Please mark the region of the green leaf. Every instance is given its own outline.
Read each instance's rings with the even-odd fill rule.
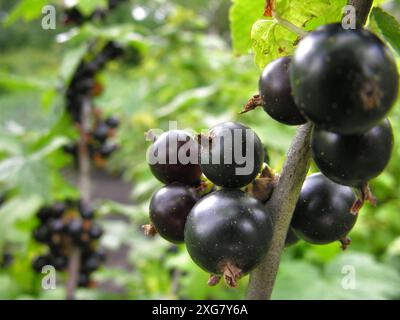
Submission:
[[[346,3],[346,0],[309,0],[305,1],[295,0],[277,0],[276,5],[276,11],[279,16],[287,20],[298,27],[302,27],[306,30],[312,30],[321,25],[333,22],[340,21],[343,8]],[[257,21],[253,26],[251,33],[252,44],[255,55],[255,62],[262,70],[268,63],[277,58],[282,56],[289,55],[293,53],[298,36],[280,25],[274,18]]]
[[[353,253],[341,254],[331,262],[325,265],[322,271],[314,265],[304,260],[301,261],[289,259],[285,259],[282,261],[273,295],[273,299],[317,299],[321,300],[328,299],[389,299],[399,297],[400,291],[400,276],[394,268],[376,261],[373,256],[363,253],[351,252]],[[345,286],[351,283],[355,286]]]
[[[276,10],[279,15],[299,27],[303,27],[307,30],[312,30],[320,25],[340,21],[343,13],[343,9],[347,2],[346,0],[277,0],[276,5]]]
[[[168,116],[173,113],[179,111],[186,106],[192,105],[195,101],[202,100],[208,98],[216,93],[217,89],[215,86],[209,86],[207,87],[203,87],[190,90],[184,92],[178,95],[173,101],[157,110],[156,115],[159,117],[164,117]]]
[[[251,36],[255,57],[255,61],[261,70],[270,62],[278,57],[285,56],[292,54],[294,50],[296,41],[298,37],[297,36],[280,25],[273,18],[268,20],[259,20],[254,25],[251,32]]]
[[[19,221],[24,220],[30,219],[39,208],[42,203],[40,198],[36,196],[21,196],[23,195],[14,197],[8,201],[0,209],[0,218],[1,222],[0,227],[0,243],[2,243],[6,240],[14,242],[25,243],[29,240],[30,234],[25,231],[27,230],[18,230],[16,227]]]
[[[400,23],[392,16],[380,8],[375,7],[372,11],[372,17],[376,25],[383,36],[389,43],[397,53],[400,56]]]
[[[31,193],[38,194],[44,197],[48,197],[50,189],[51,180],[50,179],[50,168],[45,158],[52,153],[68,142],[67,138],[61,137],[54,137],[45,147],[27,155],[19,155],[8,158],[0,162],[0,182],[18,188],[22,194],[29,194]]]
[[[30,21],[39,17],[42,13],[42,8],[51,1],[47,0],[22,0],[16,5],[8,16],[4,23],[4,26],[7,27],[14,23],[16,21],[21,18],[26,21]]]
[[[81,0],[78,2],[78,6],[80,10],[85,16],[89,15],[94,12],[96,8],[105,8],[107,5],[107,0]]]
[[[234,50],[236,54],[244,54],[248,52],[251,47],[251,41],[249,36],[254,22],[263,16],[263,11],[265,3],[265,0],[232,0],[233,4],[230,10],[230,22],[232,39]]]

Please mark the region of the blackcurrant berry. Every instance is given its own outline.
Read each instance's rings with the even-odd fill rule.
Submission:
[[[307,121],[300,113],[294,101],[291,88],[289,68],[291,63],[291,57],[287,56],[288,57],[282,57],[275,60],[266,66],[259,80],[259,90],[263,103],[263,107],[266,113],[267,113],[274,119],[282,123],[289,125],[298,125],[306,123]]]
[[[50,260],[48,256],[38,256],[33,260],[32,265],[33,268],[36,272],[41,273],[43,267],[50,264]]]
[[[85,201],[80,200],[78,204],[78,209],[80,214],[83,219],[93,219],[95,214],[95,210],[89,205],[84,202]]]
[[[33,236],[36,241],[41,243],[45,243],[49,241],[51,233],[48,226],[46,225],[41,225],[33,231]]]
[[[185,229],[185,241],[187,249],[194,262],[209,273],[217,275],[223,275],[228,284],[234,286],[238,278],[246,274],[258,265],[270,246],[273,228],[270,213],[261,203],[240,190],[228,189],[223,189],[207,196],[198,202],[189,214]]]
[[[115,59],[123,55],[124,51],[123,47],[118,43],[114,41],[109,41],[103,49],[102,52],[105,56],[111,59]]]
[[[73,219],[73,220],[69,222],[67,226],[66,231],[73,239],[79,241],[83,231],[82,221],[79,219]]]
[[[165,184],[168,184],[174,182],[179,182],[188,185],[195,185],[200,181],[201,173],[200,165],[198,163],[199,148],[197,143],[192,139],[190,135],[183,131],[179,130],[174,130],[163,133],[152,145],[148,151],[148,162],[153,175],[159,180]]]
[[[351,209],[357,197],[354,194],[352,188],[340,185],[333,182],[320,173],[311,175],[307,178],[301,190],[300,196],[295,209],[291,225],[297,236],[306,241],[315,244],[325,244],[344,239],[353,227],[357,219],[357,215],[351,213]]]
[[[118,127],[120,123],[119,119],[118,119],[114,117],[108,117],[105,122],[110,128],[116,128]]]
[[[49,264],[51,264],[57,270],[61,271],[68,267],[68,259],[66,256],[58,255],[52,255],[50,256],[49,257]]]
[[[91,239],[98,239],[103,235],[103,231],[102,227],[96,224],[93,224],[90,229],[89,231],[89,235]]]
[[[377,37],[367,30],[357,29],[344,30],[340,24],[331,24],[319,28],[301,41],[295,53],[291,67],[291,81],[296,103],[302,113],[318,127],[325,130],[343,134],[352,134],[364,132],[376,125],[384,118],[393,105],[397,97],[399,84],[396,63],[388,47]]]
[[[91,254],[93,255],[89,256],[85,259],[84,260],[82,264],[82,271],[85,272],[90,273],[98,269],[100,265],[100,262],[97,255],[95,254]]]
[[[88,287],[90,283],[90,277],[88,273],[83,273],[81,272],[78,277],[78,287]]]
[[[84,23],[86,19],[78,9],[74,7],[65,9],[62,15],[62,19],[63,24],[67,25],[72,24],[80,25]]]
[[[100,155],[105,159],[109,158],[118,148],[118,145],[114,144],[106,143],[104,144],[102,144],[99,150]]]
[[[49,222],[49,229],[51,233],[62,233],[64,231],[66,226],[65,226],[64,222],[60,219],[56,219]]]
[[[4,251],[2,255],[2,259],[0,261],[0,268],[5,268],[9,267],[12,263],[14,259],[14,258],[11,252],[7,251]]]
[[[52,209],[49,207],[42,207],[44,208],[40,208],[36,215],[38,215],[37,216],[41,222],[45,222],[52,217]]]
[[[245,186],[255,179],[260,170],[263,163],[264,153],[263,146],[259,138],[255,132],[249,128],[239,123],[233,122],[225,122],[210,129],[208,136],[202,137],[201,146],[201,168],[204,174],[210,181],[219,186],[230,188],[240,188]]]
[[[165,186],[158,190],[153,196],[150,203],[150,220],[157,231],[162,237],[171,242],[176,243],[180,243],[184,242],[184,229],[188,214],[195,204],[198,198],[194,190],[183,185],[175,184],[170,184],[172,185]]]
[[[54,204],[51,209],[52,209],[52,217],[55,218],[61,218],[64,213],[65,213],[66,209],[66,208],[65,204],[61,202],[58,202]]]
[[[64,152],[66,153],[74,156],[77,155],[78,151],[78,147],[77,144],[69,144],[71,145],[67,145],[63,147]]]
[[[97,256],[100,262],[104,263],[107,259],[107,257],[106,252],[102,249],[98,249],[95,253]]]
[[[340,184],[357,187],[361,186],[377,176],[384,170],[390,160],[393,147],[393,132],[389,120],[386,119],[380,124],[362,134],[354,135],[341,135],[325,131],[315,128],[313,131],[311,144],[314,161],[322,173],[330,179]]]
[[[110,129],[106,123],[100,122],[96,127],[93,133],[93,137],[98,141],[100,142],[104,142],[107,139],[109,132]]]

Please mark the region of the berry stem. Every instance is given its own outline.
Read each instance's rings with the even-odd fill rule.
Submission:
[[[301,188],[306,177],[310,164],[311,155],[310,146],[310,141],[312,125],[309,123],[298,128],[296,135],[289,150],[281,175],[275,189],[266,205],[272,214],[272,218],[274,223],[274,229],[271,247],[269,251],[259,266],[251,273],[247,295],[247,299],[261,300],[270,298],[274,284],[280,261],[280,256],[285,244],[286,237],[294,210],[300,193]]]
[[[298,128],[296,135],[289,150],[287,158],[284,165],[282,173],[275,190],[271,198],[266,205],[271,212],[274,223],[274,230],[272,244],[267,254],[259,266],[250,275],[249,284],[247,294],[247,299],[258,300],[270,299],[271,297],[280,261],[280,257],[282,252],[294,209],[298,199],[302,185],[306,177],[309,168],[311,156],[310,145],[310,140],[312,125],[309,123]],[[364,25],[369,15],[373,0],[349,0],[348,4],[352,5],[356,8],[358,25]]]
[[[81,117],[80,137],[78,145],[79,176],[79,188],[82,201],[86,203],[90,202],[91,195],[90,160],[90,156],[88,152],[88,143],[87,134],[90,130],[90,118],[92,110],[92,102],[90,96],[86,96],[84,100]],[[66,297],[67,300],[74,300],[78,277],[80,270],[81,253],[79,247],[73,246],[67,270]]]
[[[273,11],[273,16],[276,21],[283,27],[292,32],[300,37],[300,39],[304,38],[308,33],[308,32],[301,28],[295,25],[289,21],[280,16],[276,11]]]

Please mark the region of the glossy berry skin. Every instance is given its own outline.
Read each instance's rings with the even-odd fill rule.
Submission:
[[[201,174],[201,169],[198,163],[198,144],[192,139],[190,135],[183,131],[179,130],[172,130],[161,134],[148,150],[148,161],[151,171],[156,178],[165,184],[169,184],[175,182],[181,183],[187,185],[196,185],[200,180]],[[180,160],[180,154],[187,155],[188,163],[182,163]]]
[[[224,267],[228,264],[233,265],[240,269],[243,275],[249,272],[257,266],[270,246],[273,228],[270,213],[260,202],[239,190],[222,189],[207,196],[198,202],[189,215],[185,229],[185,241],[187,249],[194,262],[209,273],[220,275],[224,272]]]
[[[162,187],[153,196],[150,203],[150,219],[152,224],[160,235],[167,240],[173,243],[184,243],[184,230],[188,214],[196,203],[198,198],[194,190],[183,185],[175,184]]]
[[[263,146],[259,138],[255,132],[249,128],[237,122],[225,122],[210,129],[208,137],[202,138],[201,145],[201,168],[204,174],[210,181],[219,186],[229,188],[240,188],[245,186],[254,180],[261,169],[264,159],[264,153]],[[241,159],[236,156],[239,155]]]
[[[386,119],[377,126],[374,127],[363,134],[346,136],[325,131],[315,128],[312,134],[311,144],[313,157],[316,164],[322,173],[330,179],[340,184],[357,187],[361,186],[379,175],[386,167],[391,157],[393,146],[393,132],[389,120]]]
[[[320,173],[311,175],[307,178],[302,188],[299,199],[296,206],[292,220],[291,225],[297,236],[306,241],[315,244],[325,244],[340,240],[346,237],[353,227],[357,219],[357,215],[351,214],[351,209],[357,197],[354,194],[352,188],[340,185],[333,182]]]
[[[342,134],[353,134],[365,132],[381,122],[393,105],[397,97],[399,84],[396,63],[389,49],[378,37],[366,30],[344,30],[340,24],[331,24],[319,28],[310,34],[301,41],[294,55],[291,67],[291,82],[296,103],[302,113],[318,127],[325,130]]]
[[[306,123],[307,121],[300,113],[295,103],[290,82],[290,76],[289,69],[291,62],[291,57],[287,56],[288,57],[282,57],[275,60],[266,66],[261,75],[259,81],[259,90],[263,103],[263,107],[266,113],[267,113],[274,119],[284,124],[291,125],[298,125]]]

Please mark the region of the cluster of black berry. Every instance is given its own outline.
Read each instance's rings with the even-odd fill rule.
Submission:
[[[190,256],[202,268],[212,274],[209,284],[216,284],[222,274],[229,286],[236,286],[238,278],[246,274],[258,264],[270,245],[272,233],[272,221],[269,213],[260,201],[240,190],[253,182],[262,170],[265,152],[262,144],[255,132],[240,123],[226,122],[214,127],[206,134],[195,139],[183,131],[175,130],[164,133],[154,141],[148,152],[149,165],[154,176],[167,185],[156,192],[151,199],[150,208],[151,225],[146,226],[146,233],[158,233],[167,240],[176,243],[185,243]],[[244,150],[251,150],[247,155],[249,170],[238,175],[237,170],[243,169],[243,163],[236,156]],[[226,144],[218,142],[228,136],[231,138],[230,146],[226,148]],[[164,158],[163,162],[155,161],[152,157]],[[210,183],[212,187],[208,187],[205,196],[203,190]],[[184,161],[186,155],[194,161]],[[229,165],[225,162],[228,158],[232,160]],[[219,191],[215,186],[221,187]]]
[[[107,8],[97,8],[90,14],[86,17],[76,6],[65,8],[61,16],[61,20],[64,25],[71,25],[71,24],[79,26],[87,22],[95,20],[103,20],[106,16],[108,12],[116,8],[118,5],[127,0],[107,0]]]
[[[267,65],[260,78],[259,85],[260,94],[254,97],[245,108],[245,112],[258,105],[262,105],[265,111],[274,119],[287,125],[299,125],[310,121],[314,126],[311,138],[312,156],[321,173],[308,177],[303,187],[292,221],[292,228],[297,236],[311,243],[323,244],[338,240],[342,241],[345,248],[349,241],[347,235],[355,224],[358,211],[365,200],[375,202],[367,183],[379,175],[386,167],[391,157],[393,146],[393,135],[390,123],[386,117],[397,98],[399,85],[397,67],[389,48],[371,32],[362,29],[345,30],[338,24],[331,24],[319,28],[305,37],[299,44],[293,57],[282,57]],[[352,188],[358,194],[356,198]]]
[[[299,125],[311,120],[314,125],[311,145],[315,162],[322,172],[309,176],[303,186],[286,239],[286,245],[294,244],[300,239],[316,244],[324,244],[339,240],[345,248],[349,243],[348,234],[355,224],[358,212],[365,200],[373,200],[367,182],[381,173],[390,159],[393,141],[392,131],[388,120],[384,119],[396,99],[398,91],[398,76],[396,66],[388,48],[373,34],[365,30],[345,30],[334,24],[322,27],[311,33],[300,42],[294,57],[280,58],[267,66],[261,76],[259,84],[260,94],[252,98],[246,106],[244,113],[260,105],[276,120],[289,125]],[[263,145],[253,130],[239,123],[227,122],[214,127],[205,135],[200,135],[195,138],[185,132],[177,130],[167,132],[156,138],[148,151],[148,162],[153,175],[166,185],[154,194],[150,203],[150,225],[144,226],[147,234],[159,233],[164,238],[175,243],[184,243],[193,261],[212,275],[208,284],[213,285],[223,276],[228,285],[235,286],[238,279],[256,267],[268,250],[272,240],[273,224],[266,205],[278,177],[264,163]],[[199,193],[207,182],[217,186],[205,195]]]
[[[75,122],[79,123],[81,120],[82,109],[86,100],[89,98],[100,95],[103,90],[102,84],[96,79],[96,75],[106,66],[107,62],[114,60],[120,57],[124,54],[124,50],[120,44],[114,41],[109,41],[104,46],[100,52],[90,61],[82,61],[79,65],[66,91],[66,100],[67,110]]]
[[[50,265],[59,271],[66,271],[72,252],[75,248],[79,248],[81,253],[81,260],[77,285],[81,287],[90,287],[95,284],[90,280],[90,274],[97,269],[105,260],[105,255],[101,250],[97,248],[99,240],[103,233],[103,229],[93,221],[96,212],[89,206],[80,201],[68,201],[57,203],[51,206],[41,208],[37,213],[37,217],[40,222],[39,226],[32,232],[35,240],[48,246],[48,252],[35,258],[32,264],[34,270],[40,273],[45,265]]]
[[[95,165],[99,167],[103,167],[107,159],[118,149],[118,145],[110,141],[110,138],[114,137],[117,129],[119,125],[119,120],[114,117],[109,117],[104,120],[97,119],[93,125],[93,129],[87,134],[87,141],[86,145],[88,154],[93,161]],[[72,156],[77,167],[78,165],[79,147],[77,143],[74,143],[69,145],[64,146],[64,151]]]

